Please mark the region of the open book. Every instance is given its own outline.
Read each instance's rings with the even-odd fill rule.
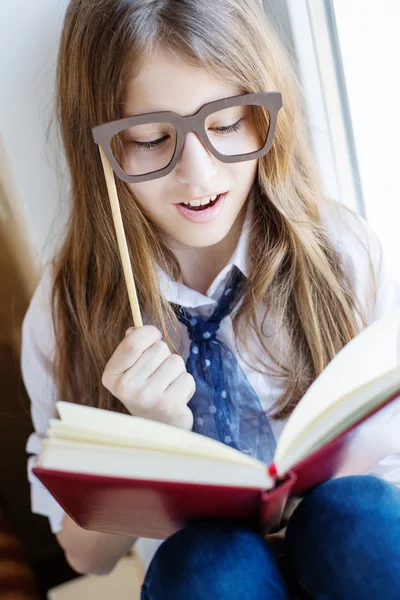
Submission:
[[[400,420],[400,369],[397,356],[400,309],[386,315],[364,330],[339,352],[310,387],[289,418],[279,439],[273,464],[267,465],[223,444],[195,433],[136,417],[64,402],[56,403],[60,418],[52,420],[34,473],[49,490],[68,514],[82,527],[107,532],[163,539],[193,519],[236,519],[266,532],[278,528],[285,504],[290,496],[299,496],[322,481],[337,476],[364,473],[388,455],[400,450],[400,438],[394,419]]]

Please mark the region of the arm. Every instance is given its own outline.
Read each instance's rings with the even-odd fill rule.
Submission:
[[[32,455],[28,463],[28,475],[31,487],[32,512],[49,517],[51,528],[66,555],[66,559],[74,570],[81,573],[91,572],[96,573],[105,573],[112,569],[120,557],[129,551],[134,542],[134,537],[117,536],[85,530],[76,525],[64,512],[61,507],[32,473],[32,469],[37,463],[37,456],[40,452],[51,419],[54,415],[57,392],[52,372],[52,358],[55,344],[49,300],[51,292],[52,279],[50,268],[44,272],[24,319],[22,335],[21,370],[25,386],[31,401],[31,412],[34,431],[27,442],[27,452]]]
[[[106,574],[112,570],[120,558],[129,551],[137,538],[130,536],[122,536],[86,530],[80,527],[66,514],[63,521],[62,530],[56,534],[57,539],[64,552],[69,565],[78,573]]]

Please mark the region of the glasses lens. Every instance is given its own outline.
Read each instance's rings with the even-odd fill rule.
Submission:
[[[263,148],[267,139],[269,129],[270,117],[267,109],[261,106],[249,105],[240,105],[224,109],[206,116],[205,127],[206,133],[210,142],[219,153],[228,156],[234,156],[253,153]]]
[[[164,168],[170,163],[176,147],[176,131],[173,125],[169,123],[158,122],[160,123],[152,123],[135,125],[123,130],[114,136],[111,141],[111,148],[114,156],[121,169],[127,174],[136,176],[148,174]]]

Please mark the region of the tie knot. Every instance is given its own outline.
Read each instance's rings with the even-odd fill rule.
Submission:
[[[193,315],[182,306],[178,307],[177,315],[179,320],[186,325],[190,339],[197,342],[203,341],[215,337],[221,322],[230,312],[239,299],[241,294],[244,281],[244,277],[238,268],[234,267],[232,271],[222,294],[212,315],[208,319]]]
[[[192,341],[196,341],[198,342],[211,339],[215,337],[220,325],[220,322],[211,321],[200,317],[190,317],[190,321],[185,323],[187,326],[189,336]]]

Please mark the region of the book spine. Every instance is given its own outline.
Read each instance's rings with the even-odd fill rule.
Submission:
[[[270,477],[275,481],[277,478],[277,469],[275,463],[271,463],[267,468],[267,471]]]
[[[260,531],[264,535],[280,530],[282,518],[287,501],[291,495],[297,479],[297,474],[290,472],[283,478],[275,477],[275,486],[270,490],[265,490],[261,495],[261,508],[259,522]],[[273,467],[270,471],[274,472]],[[272,468],[274,465],[270,465]]]

